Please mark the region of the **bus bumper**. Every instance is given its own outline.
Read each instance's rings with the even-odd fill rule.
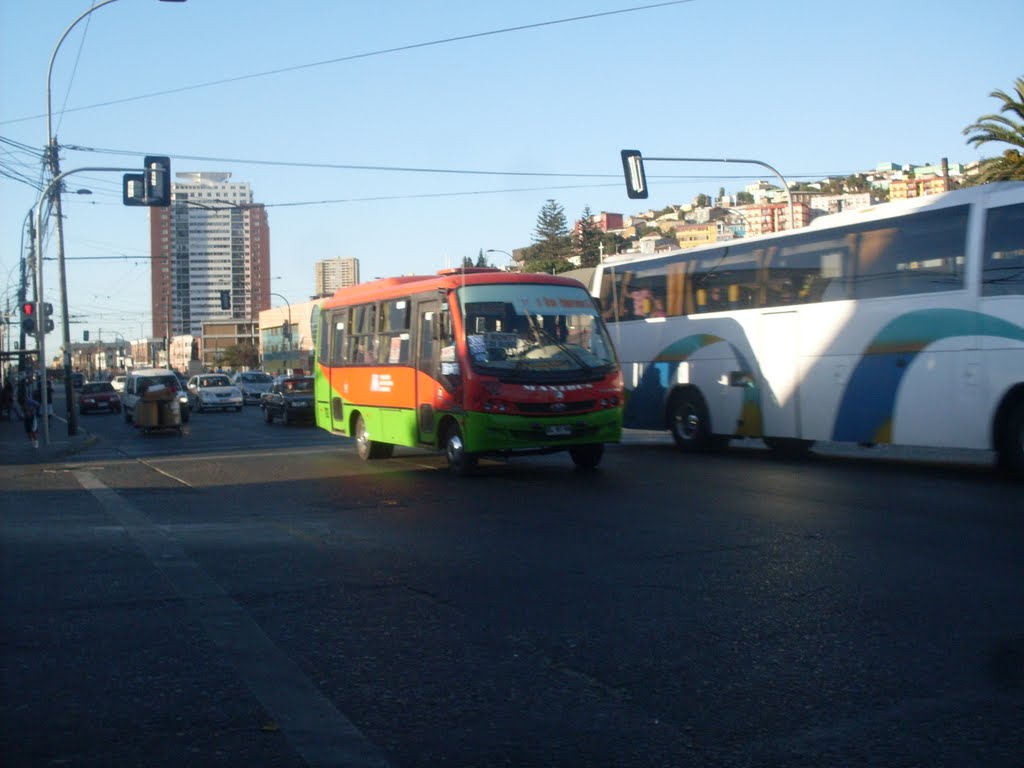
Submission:
[[[464,434],[467,451],[472,453],[547,452],[565,449],[577,445],[620,442],[623,416],[621,408],[611,408],[606,410],[563,417],[539,419],[519,416],[471,412],[465,415]]]

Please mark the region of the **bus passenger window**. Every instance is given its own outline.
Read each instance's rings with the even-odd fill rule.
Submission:
[[[987,296],[996,295],[1024,295],[1024,204],[999,207],[990,210],[987,218],[982,279],[982,293]]]

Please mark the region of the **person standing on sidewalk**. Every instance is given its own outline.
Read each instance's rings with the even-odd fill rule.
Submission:
[[[31,393],[26,393],[23,408],[24,425],[26,433],[34,448],[38,448],[38,419],[40,404]]]

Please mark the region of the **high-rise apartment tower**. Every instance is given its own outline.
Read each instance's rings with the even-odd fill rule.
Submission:
[[[359,284],[359,262],[357,258],[337,258],[317,261],[315,267],[315,296],[320,297],[331,296],[338,288]]]
[[[264,206],[253,202],[249,183],[229,181],[231,173],[176,173],[177,180],[172,185],[171,207],[151,209],[151,290],[154,337],[164,337],[187,334],[201,336],[203,322],[258,319],[259,311],[270,308],[270,246],[268,221]],[[222,308],[222,294],[226,290],[230,308]]]

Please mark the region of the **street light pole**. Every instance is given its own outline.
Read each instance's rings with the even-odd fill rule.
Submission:
[[[60,186],[52,189],[59,276],[60,298],[62,317],[63,363],[66,392],[70,394],[72,390],[72,378],[69,318]],[[46,84],[46,120],[47,140],[46,149],[47,161],[53,180],[60,177],[58,144],[52,129],[52,106],[51,85],[54,62],[61,45],[74,27],[83,19],[97,10],[118,0],[101,0],[79,15],[65,30],[56,43],[48,64]],[[78,433],[78,416],[76,408],[69,408],[68,427],[69,437]],[[161,0],[165,2],[184,2],[184,0]],[[44,432],[48,438],[48,429],[44,427]]]
[[[515,260],[514,256],[510,253],[506,251],[498,249],[487,249],[484,254],[493,253],[501,253],[509,257],[510,261],[509,265],[506,269],[506,271],[513,271],[513,267]]]
[[[711,158],[662,157],[644,157],[645,161],[703,162],[711,162],[755,164],[768,169],[780,180],[787,195],[790,231],[795,228],[795,221],[792,197],[788,183],[778,170],[763,161],[751,159]]]
[[[48,413],[48,400],[45,383],[46,371],[45,342],[46,322],[40,311],[44,304],[43,278],[42,211],[45,199],[62,183],[64,178],[75,173],[84,172],[124,172],[137,170],[133,168],[113,167],[84,167],[64,172],[55,176],[43,190],[35,208],[36,225],[35,231],[36,283],[36,340],[39,369],[43,376],[40,401],[43,414]],[[76,409],[70,407],[73,388],[71,377],[70,330],[66,307],[66,294],[64,294],[64,331],[65,395],[68,401],[68,424],[69,436],[77,435],[77,418]],[[50,438],[48,420],[43,417],[43,444],[48,446]]]
[[[288,343],[288,351],[291,351],[291,312],[290,303],[282,294],[272,292],[268,295],[280,297],[286,303],[288,311],[288,332],[286,336]]]

